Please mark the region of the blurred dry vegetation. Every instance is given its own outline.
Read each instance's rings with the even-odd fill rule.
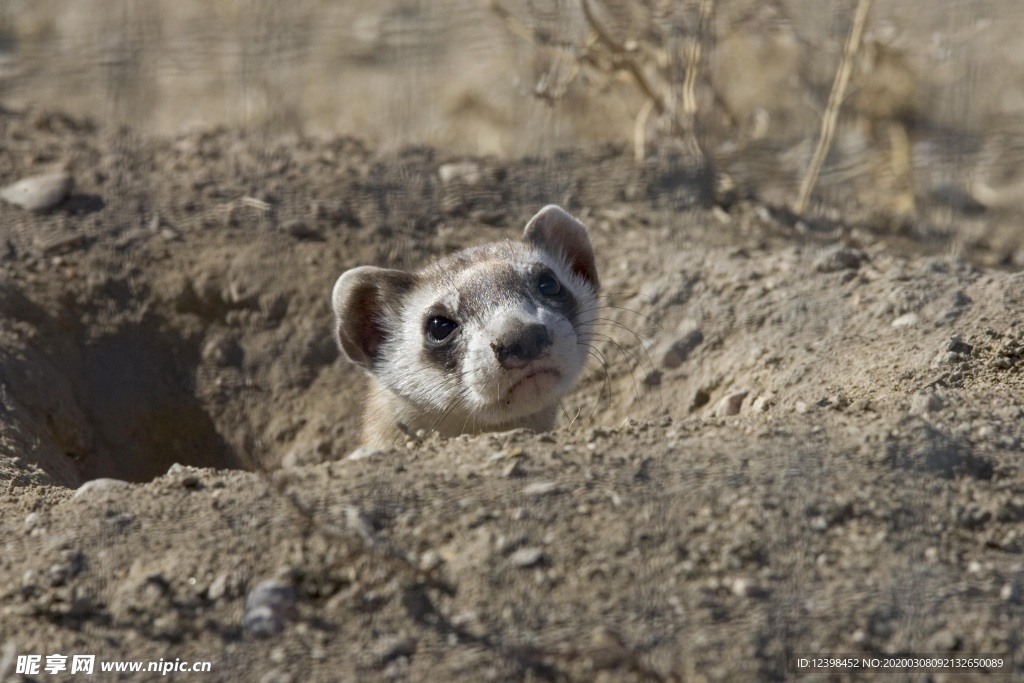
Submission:
[[[809,0],[393,0],[389,2],[302,0],[286,3],[230,0],[0,0],[0,105],[15,109],[31,105],[56,108],[148,133],[169,134],[221,125],[249,127],[277,134],[356,135],[386,151],[410,144],[436,145],[448,154],[542,155],[560,148],[610,143],[622,146],[640,162],[666,154],[689,156],[713,169],[723,196],[738,190],[781,206],[792,206],[818,143],[821,123],[858,3]],[[1010,217],[1024,210],[1024,22],[1024,5],[1016,0],[875,0],[851,62],[851,81],[837,109],[838,120],[809,209],[818,214],[857,212],[948,226],[993,211]]]

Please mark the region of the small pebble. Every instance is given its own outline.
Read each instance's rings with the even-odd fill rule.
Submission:
[[[21,593],[26,596],[34,593],[38,587],[38,578],[36,572],[32,570],[27,570],[22,574],[21,585]]]
[[[535,482],[528,485],[523,489],[523,494],[527,496],[540,496],[550,494],[557,491],[557,484],[553,482],[541,481],[543,482]]]
[[[78,487],[72,498],[79,498],[93,493],[110,491],[120,489],[129,486],[129,483],[125,481],[111,478],[100,478],[88,481]]]
[[[506,478],[515,478],[524,476],[524,470],[518,461],[513,461],[504,468],[501,475]]]
[[[864,253],[852,247],[838,246],[826,250],[815,260],[814,267],[818,272],[828,273],[837,272],[848,269],[855,270],[868,259]]]
[[[212,601],[216,601],[225,596],[227,592],[228,582],[228,575],[225,573],[220,573],[211,583],[206,592],[208,598]]]
[[[758,597],[764,594],[764,589],[756,582],[750,579],[738,578],[733,581],[731,589],[733,594],[738,597],[751,598]]]
[[[737,415],[740,411],[743,401],[749,393],[744,390],[731,393],[724,396],[716,405],[713,412],[716,417],[723,417]]]
[[[372,541],[375,533],[372,521],[361,509],[356,506],[348,505],[345,509],[345,519],[347,528],[354,531],[368,541]]]
[[[954,633],[947,629],[942,629],[932,634],[928,641],[928,651],[933,652],[948,652],[956,650],[960,643],[960,640]]]
[[[512,553],[509,557],[509,561],[515,566],[521,568],[528,568],[536,565],[542,562],[544,558],[544,553],[540,548],[534,547],[524,547]]]
[[[36,528],[42,526],[43,519],[39,512],[30,512],[25,519],[23,525],[26,532],[31,531]]]
[[[964,342],[956,337],[952,337],[947,344],[945,350],[948,352],[965,355],[970,355],[973,351],[973,346]]]
[[[242,620],[243,627],[257,637],[268,637],[281,633],[284,629],[286,621],[294,614],[297,597],[295,589],[291,584],[276,580],[263,580],[248,594]]]
[[[474,185],[478,183],[482,177],[479,165],[474,162],[468,161],[462,162],[454,162],[441,165],[438,170],[442,183],[447,184],[456,181],[460,181],[468,185]]]
[[[425,571],[433,571],[442,565],[444,561],[439,554],[432,550],[427,550],[420,556],[419,563],[420,568]]]
[[[870,399],[862,397],[854,400],[850,403],[849,408],[850,412],[857,413],[868,411],[872,409]]]
[[[57,587],[65,584],[69,576],[69,572],[67,566],[60,564],[53,564],[48,568],[46,575],[51,587]]]
[[[909,327],[916,325],[920,322],[920,316],[915,313],[908,313],[894,319],[891,323],[891,328],[898,329]]]
[[[349,454],[345,459],[354,461],[379,457],[385,453],[383,450],[368,445],[364,445],[358,447]]]
[[[934,357],[931,363],[931,368],[938,368],[943,365],[955,365],[966,361],[965,356],[959,353],[942,350]]]
[[[68,195],[72,187],[72,179],[70,174],[64,171],[59,171],[31,176],[27,177],[0,189],[0,198],[9,203],[30,211],[44,211],[57,205]]]
[[[390,662],[401,657],[409,657],[416,653],[417,644],[415,640],[406,636],[384,636],[373,645],[373,656],[379,666]]]

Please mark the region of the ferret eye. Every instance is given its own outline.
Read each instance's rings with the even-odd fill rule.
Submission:
[[[560,283],[552,274],[545,272],[540,275],[537,283],[538,289],[542,295],[550,297],[558,296],[562,292],[562,287]]]
[[[435,316],[428,321],[427,328],[427,335],[434,341],[442,341],[451,335],[458,326],[458,323],[448,318],[440,316]]]

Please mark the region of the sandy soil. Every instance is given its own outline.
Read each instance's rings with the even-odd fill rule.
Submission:
[[[1024,663],[1024,274],[985,266],[1021,251],[1020,233],[991,213],[962,220],[1000,229],[999,253],[984,239],[966,243],[917,223],[899,231],[857,216],[810,225],[751,198],[716,205],[695,166],[668,154],[637,166],[623,147],[584,147],[542,159],[451,158],[426,147],[379,155],[356,140],[261,136],[229,130],[142,139],[57,113],[30,111],[0,117],[11,181],[49,162],[68,162],[76,189],[58,208],[37,215],[0,204],[0,614],[0,680],[51,680],[15,674],[17,655],[96,654],[99,661],[211,661],[209,675],[172,674],[179,680],[265,681],[376,680],[783,680],[793,653],[994,653]],[[549,201],[566,205],[592,229],[607,306],[601,357],[567,402],[563,427],[551,434],[512,433],[388,444],[355,457],[362,379],[334,348],[328,297],[337,274],[357,264],[412,266],[462,246],[517,236],[528,217]],[[96,674],[96,680],[151,680],[154,674]],[[994,680],[979,673],[958,673],[933,680]]]

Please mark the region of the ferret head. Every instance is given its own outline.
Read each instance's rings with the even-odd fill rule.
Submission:
[[[592,326],[595,318],[598,278],[593,250],[585,226],[557,206],[547,206],[527,224],[522,241],[490,244],[454,253],[415,273],[364,266],[344,272],[332,290],[339,344],[348,358],[370,370],[382,387],[416,410],[417,423],[449,434],[515,427],[524,418],[554,409],[560,397],[572,389],[587,359]]]

